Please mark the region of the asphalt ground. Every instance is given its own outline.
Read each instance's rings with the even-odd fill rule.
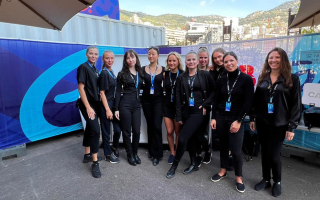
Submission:
[[[259,157],[254,157],[252,161],[247,162],[244,160],[243,169],[244,181],[246,188],[244,195],[235,190],[235,177],[234,172],[229,172],[228,177],[216,183],[210,180],[211,176],[219,171],[219,152],[213,152],[212,162],[206,165],[202,164],[200,170],[189,175],[182,174],[183,170],[189,166],[189,154],[185,153],[173,178],[168,180],[165,175],[171,166],[166,163],[170,151],[164,151],[164,157],[157,166],[153,166],[151,161],[147,156],[147,150],[141,147],[138,153],[142,161],[142,165],[132,166],[127,163],[125,149],[120,147],[120,164],[112,164],[103,160],[99,164],[103,176],[98,179],[91,177],[91,163],[82,164],[84,149],[82,145],[82,134],[79,138],[74,134],[67,134],[32,143],[27,145],[27,155],[19,158],[11,157],[2,161],[0,167],[0,200],[37,199],[45,200],[58,199],[75,199],[79,200],[96,199],[115,199],[119,200],[126,199],[161,199],[168,200],[175,199],[179,200],[212,199],[274,199],[270,188],[263,191],[258,192],[253,189],[255,184],[261,180],[261,165]],[[320,199],[320,166],[298,159],[282,157],[283,168],[282,193],[279,199]],[[104,156],[101,148],[98,155]]]

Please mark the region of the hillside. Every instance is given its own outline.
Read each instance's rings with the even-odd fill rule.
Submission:
[[[124,10],[120,10],[120,19],[123,21],[129,21],[130,17],[135,14],[144,22],[149,22],[156,26],[165,26],[169,28],[184,28],[185,24],[193,19],[195,21],[202,23],[208,23],[213,24],[222,23],[223,19],[228,16],[211,15],[199,16],[185,16],[174,14],[165,14],[157,16],[150,15],[140,12],[133,12]],[[293,1],[285,2],[279,6],[268,11],[258,11],[251,14],[244,18],[239,18],[239,25],[249,24],[252,26],[258,26],[265,25],[268,27],[272,27],[275,23],[285,27],[287,26],[288,16],[288,9],[292,7],[292,13],[296,13],[299,6],[300,0],[295,0]]]

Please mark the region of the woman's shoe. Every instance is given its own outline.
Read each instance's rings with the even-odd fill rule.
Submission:
[[[128,154],[127,157],[127,159],[130,165],[135,166],[137,165],[136,161],[133,155],[134,154]]]
[[[136,162],[136,164],[141,164],[141,159],[137,156],[139,155],[135,154],[133,156]]]
[[[183,174],[187,174],[185,175],[190,174],[192,173],[192,172],[200,170],[199,169],[199,168],[196,163],[191,163],[190,166],[183,171]]]
[[[177,168],[177,167],[178,166],[173,164],[167,173],[166,177],[169,179],[170,179],[175,176],[175,172]]]
[[[153,160],[153,165],[155,166],[159,164],[159,159],[155,158]]]
[[[245,187],[243,183],[240,183],[236,182],[236,190],[241,193],[244,193],[245,191]]]
[[[271,185],[270,181],[267,181],[263,179],[264,180],[262,180],[257,184],[256,184],[254,188],[256,191],[260,191],[265,189],[271,187]]]
[[[272,191],[272,195],[275,197],[277,197],[281,195],[281,183],[280,182],[276,182],[273,184]]]

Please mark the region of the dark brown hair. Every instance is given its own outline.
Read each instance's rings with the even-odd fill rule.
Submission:
[[[280,65],[280,76],[282,76],[285,80],[285,84],[284,82],[285,87],[287,87],[291,88],[293,84],[291,75],[292,68],[288,57],[286,52],[281,48],[279,47],[275,47],[268,53],[265,59],[264,65],[260,75],[259,76],[257,86],[260,86],[261,84],[271,72],[271,69],[268,62],[269,56],[271,53],[276,51],[277,52],[280,54],[280,60],[281,58]]]
[[[214,62],[213,55],[214,53],[218,52],[224,55],[226,52],[224,49],[219,47],[220,48],[216,48],[213,52],[211,56],[211,60],[213,69],[217,69],[218,67],[216,63]]]

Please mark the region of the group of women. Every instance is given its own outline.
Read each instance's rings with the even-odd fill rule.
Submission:
[[[271,171],[273,180],[272,192],[273,196],[281,196],[281,167],[280,152],[284,139],[292,140],[300,117],[301,96],[299,78],[291,72],[291,66],[286,52],[280,48],[275,48],[270,51],[266,58],[254,93],[254,84],[251,76],[241,72],[238,66],[238,56],[233,52],[227,52],[221,48],[215,49],[211,55],[212,66],[209,66],[209,53],[207,47],[200,47],[198,52],[191,51],[186,54],[185,63],[183,63],[180,55],[175,52],[168,53],[165,68],[158,63],[159,55],[159,49],[155,47],[148,48],[148,65],[141,67],[138,54],[133,50],[128,50],[124,55],[122,68],[117,77],[113,72],[114,54],[110,51],[105,51],[102,56],[103,66],[99,76],[95,64],[99,56],[98,49],[93,46],[89,46],[86,53],[88,60],[78,67],[77,76],[80,98],[80,109],[87,123],[84,135],[83,144],[85,151],[83,162],[93,161],[92,168],[92,175],[96,178],[101,177],[98,152],[100,130],[97,117],[100,117],[105,159],[113,163],[119,163],[118,147],[121,130],[127,155],[127,159],[130,165],[142,164],[138,155],[141,121],[141,104],[147,122],[148,144],[148,155],[152,160],[153,165],[157,165],[163,156],[162,133],[161,127],[163,118],[167,129],[167,138],[170,150],[168,163],[172,165],[167,174],[167,178],[173,178],[184,152],[188,149],[191,165],[182,172],[188,174],[197,171],[202,163],[208,164],[211,160],[211,152],[206,135],[210,126],[219,137],[221,145],[220,154],[220,171],[211,177],[212,182],[217,182],[227,176],[229,154],[231,154],[235,173],[236,190],[243,193],[245,188],[242,178],[242,146],[244,131],[244,118],[250,114],[250,127],[253,132],[257,128],[261,145],[263,178],[254,188],[258,191],[270,187]],[[113,123],[114,130],[113,145],[109,146],[110,134],[110,123]],[[141,98],[139,94],[140,89],[143,90]],[[210,125],[210,111],[212,117]]]

